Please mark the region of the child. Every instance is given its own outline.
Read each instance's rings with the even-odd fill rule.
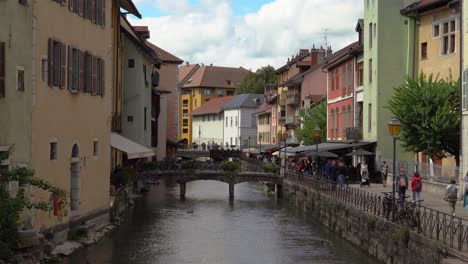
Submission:
[[[413,177],[411,181],[412,192],[413,196],[413,202],[417,202],[421,200],[422,182],[422,180],[418,172],[415,172]]]
[[[455,211],[456,203],[458,199],[458,188],[454,179],[452,179],[451,178],[450,183],[447,187],[446,191],[446,195],[444,199],[444,200],[448,202],[450,207],[452,211],[452,216],[455,216]]]

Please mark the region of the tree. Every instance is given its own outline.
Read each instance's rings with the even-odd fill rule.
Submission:
[[[327,123],[327,105],[326,101],[322,101],[312,109],[303,110],[300,114],[302,127],[297,130],[297,138],[302,141],[304,141],[304,145],[311,145],[315,144],[314,130],[318,127],[321,131],[320,142],[326,141]]]
[[[277,86],[277,80],[275,70],[272,66],[266,66],[261,68],[260,68],[254,73],[252,72],[247,75],[238,86],[238,93],[241,94],[253,93],[256,94],[263,94],[265,86],[268,85]]]
[[[67,196],[66,192],[58,188],[54,187],[45,181],[34,177],[34,172],[30,169],[22,167],[15,167],[10,170],[0,167],[0,259],[8,260],[11,256],[16,247],[18,240],[18,231],[20,218],[20,214],[26,209],[35,209],[45,211],[53,211],[53,215],[60,218],[64,216],[64,209],[67,204]],[[46,191],[51,194],[49,202],[33,202],[26,196],[24,188],[19,188],[18,192],[13,196],[5,187],[10,182],[18,182],[22,185],[29,185],[38,189]],[[8,158],[10,152],[0,152],[0,164]]]
[[[401,123],[401,131],[399,139],[402,143],[405,150],[415,152],[424,152],[433,158],[440,159],[445,157],[449,154],[454,155],[458,164],[459,163],[460,141],[459,89],[460,81],[455,81],[450,77],[446,79],[441,79],[435,78],[431,75],[427,76],[422,74],[416,79],[407,78],[404,84],[395,89],[395,95],[388,101],[389,109],[392,113]]]

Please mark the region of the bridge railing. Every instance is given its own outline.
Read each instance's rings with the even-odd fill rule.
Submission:
[[[393,202],[393,200],[385,198],[381,195],[373,194],[362,189],[346,186],[341,186],[335,182],[328,181],[317,177],[305,176],[288,171],[286,175],[286,180],[293,183],[301,186],[305,186],[316,191],[321,194],[331,197],[341,202],[355,207],[378,217],[384,218],[397,224],[408,226],[410,229],[428,238],[439,241],[453,250],[466,252],[468,249],[468,220],[450,215],[446,213],[427,207],[420,205],[409,206],[410,202],[401,203],[400,201]]]

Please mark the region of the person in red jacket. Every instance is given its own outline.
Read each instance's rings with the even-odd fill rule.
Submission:
[[[416,202],[421,200],[422,182],[422,180],[418,172],[415,172],[413,177],[411,181],[412,192],[413,196],[413,201]]]

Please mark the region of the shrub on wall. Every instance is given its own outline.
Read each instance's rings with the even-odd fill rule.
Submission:
[[[264,171],[270,173],[279,173],[280,169],[280,167],[274,164],[272,164],[268,163],[270,164],[265,164],[263,167]]]
[[[181,165],[181,168],[185,170],[192,170],[196,168],[195,163],[193,160],[186,160],[188,161],[183,161]]]
[[[240,169],[240,168],[239,164],[231,161],[223,161],[221,165],[221,167],[224,171],[233,172],[234,172]]]

